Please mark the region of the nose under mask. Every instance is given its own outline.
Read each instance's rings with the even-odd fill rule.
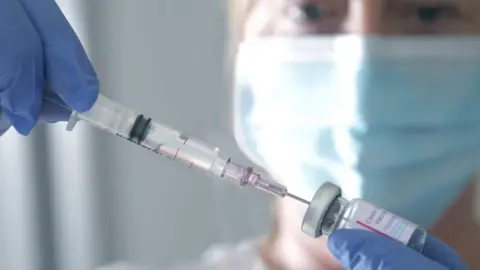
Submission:
[[[324,181],[333,182],[342,188],[347,198],[363,198],[428,228],[435,223],[474,176],[480,165],[480,37],[451,38],[416,38],[396,37],[386,38],[339,36],[335,37],[269,38],[247,41],[241,45],[237,56],[234,109],[236,138],[240,146],[255,162],[264,167],[279,181],[286,185],[293,194],[310,199]]]

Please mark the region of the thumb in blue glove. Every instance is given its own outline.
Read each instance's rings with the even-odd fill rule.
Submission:
[[[468,268],[455,251],[439,240],[429,235],[427,238],[423,252],[419,253],[408,247],[407,247],[396,241],[369,231],[353,229],[339,230],[330,235],[328,241],[328,247],[330,251],[338,260],[345,269],[354,270],[386,270],[415,269],[446,270],[450,269],[463,270]]]
[[[80,112],[86,111],[92,107],[98,95],[98,82],[97,77],[79,40],[54,0],[1,0],[0,6],[0,55],[0,107],[10,122],[20,134],[28,135],[41,115],[48,122],[63,120],[69,116],[64,110],[43,105],[43,99],[44,90],[48,87],[71,108]]]

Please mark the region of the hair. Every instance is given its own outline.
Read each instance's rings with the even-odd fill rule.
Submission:
[[[228,43],[229,47],[229,53],[234,53],[238,45],[243,39],[244,27],[245,21],[255,1],[256,0],[227,0],[227,7],[226,5],[228,19],[229,31],[228,37],[229,41]]]
[[[227,29],[226,37],[224,45],[224,50],[225,52],[223,66],[223,75],[227,84],[227,88],[230,88],[230,95],[231,95],[226,104],[229,108],[233,108],[233,91],[230,87],[234,87],[235,59],[239,44],[243,40],[244,24],[252,5],[256,0],[221,0],[221,7],[223,8],[226,15]],[[234,119],[233,110],[230,110],[229,118],[226,123],[233,123]]]

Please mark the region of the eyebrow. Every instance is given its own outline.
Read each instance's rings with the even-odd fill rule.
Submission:
[[[427,7],[430,6],[435,7],[433,6],[444,5],[452,5],[456,4],[465,3],[469,1],[461,0],[383,0],[385,4],[384,7],[388,9],[394,9],[396,6],[401,5],[410,5],[414,6],[423,5]],[[472,0],[475,1],[480,1],[480,0]],[[364,0],[359,0],[362,1]]]
[[[392,2],[401,3],[414,3],[433,4],[441,4],[445,3],[445,4],[449,3],[449,4],[453,3],[457,3],[466,2],[463,0],[383,0],[386,1],[388,3]],[[476,1],[478,0],[473,0]]]

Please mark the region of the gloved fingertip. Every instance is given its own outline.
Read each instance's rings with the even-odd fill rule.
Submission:
[[[20,117],[13,117],[13,119],[10,119],[12,125],[18,133],[24,136],[28,136],[31,132],[34,126],[36,121],[31,120]]]
[[[71,93],[63,97],[64,101],[74,110],[79,112],[83,112],[87,111],[91,109],[95,103],[98,97],[99,93],[99,87],[98,80],[94,79],[90,79],[88,84],[81,88],[71,92]]]
[[[70,117],[71,113],[72,112],[62,107],[58,107],[56,108],[42,108],[42,111],[38,121],[40,123],[52,123],[68,121]]]
[[[332,254],[334,256],[338,259],[344,252],[346,250],[347,244],[347,239],[348,233],[349,232],[345,233],[346,230],[338,230],[331,234],[328,238],[328,240],[327,245],[329,250]]]
[[[36,119],[32,119],[32,117],[28,117],[26,118],[16,114],[4,107],[2,108],[4,115],[5,116],[2,116],[2,122],[6,125],[10,124],[19,134],[26,136],[31,132],[36,121]],[[7,119],[3,119],[4,117]]]
[[[328,243],[328,247],[333,256],[339,260],[344,261],[357,255],[362,253],[367,246],[371,250],[377,251],[381,251],[384,245],[389,243],[391,240],[383,236],[378,235],[372,232],[366,230],[356,229],[342,229],[336,231],[329,236]]]

